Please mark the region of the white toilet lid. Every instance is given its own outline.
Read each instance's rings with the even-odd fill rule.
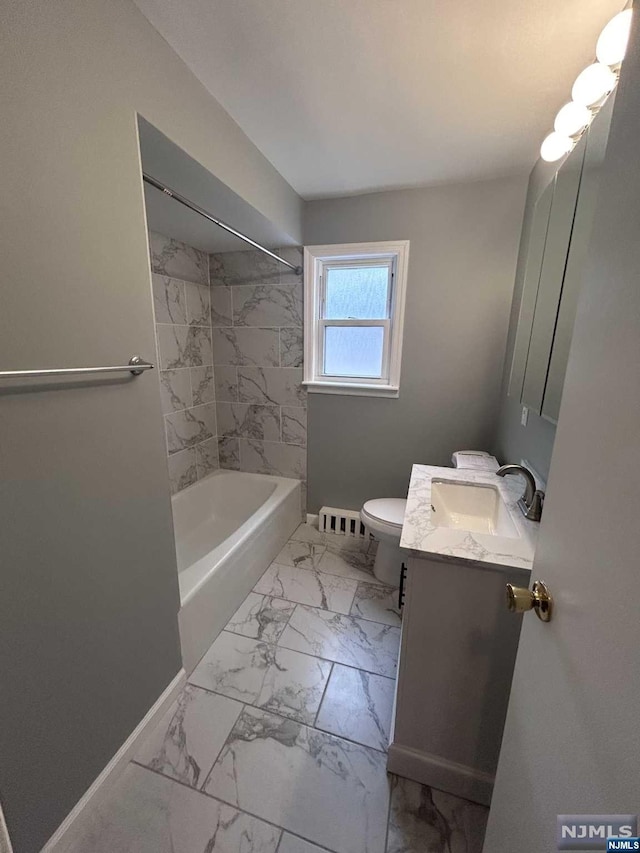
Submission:
[[[368,500],[363,506],[363,511],[371,517],[387,524],[401,528],[403,524],[405,511],[407,502],[406,499],[388,498]]]

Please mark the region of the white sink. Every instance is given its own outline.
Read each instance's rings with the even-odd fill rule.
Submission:
[[[517,538],[519,534],[496,487],[490,485],[433,479],[431,491],[431,521],[437,527],[455,528],[467,531],[512,538]]]

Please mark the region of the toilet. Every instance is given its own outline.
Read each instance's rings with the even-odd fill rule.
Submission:
[[[391,586],[399,587],[402,564],[402,557],[404,550],[400,548],[400,541],[407,500],[398,498],[377,498],[365,502],[360,512],[361,521],[379,542],[373,570],[375,577],[382,582]],[[484,451],[456,451],[452,456],[453,466],[460,469],[468,469],[488,471],[497,471],[499,466],[497,459]]]

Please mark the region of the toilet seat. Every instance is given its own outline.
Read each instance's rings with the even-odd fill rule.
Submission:
[[[361,512],[361,521],[374,532],[385,534],[391,538],[400,539],[407,499],[389,498],[371,499],[364,503]]]

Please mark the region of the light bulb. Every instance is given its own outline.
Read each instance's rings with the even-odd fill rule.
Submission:
[[[562,107],[557,114],[554,124],[555,131],[564,136],[571,137],[575,136],[581,132],[591,121],[593,116],[590,110],[584,105],[571,101]]]
[[[632,17],[632,9],[626,9],[612,18],[602,31],[598,39],[596,49],[596,55],[599,62],[612,66],[618,66],[624,58],[626,52]]]
[[[575,80],[572,90],[572,97],[575,102],[584,106],[589,107],[596,104],[612,91],[616,84],[616,75],[607,65],[597,62],[584,69]]]
[[[540,149],[540,154],[543,160],[550,162],[554,162],[562,157],[572,149],[574,143],[570,138],[557,132],[553,132],[544,139]]]

